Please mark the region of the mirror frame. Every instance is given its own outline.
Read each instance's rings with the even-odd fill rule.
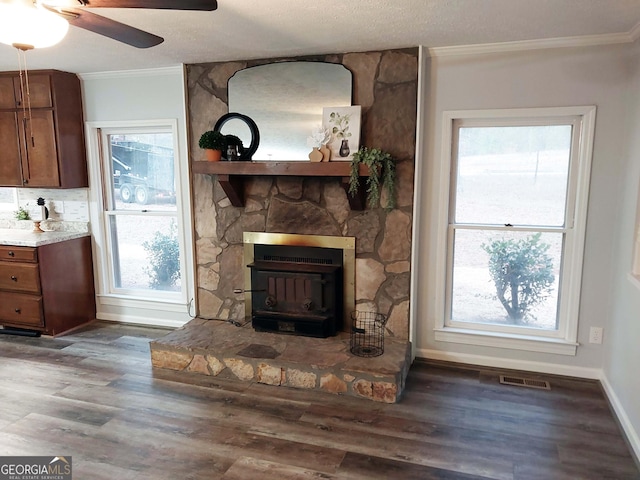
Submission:
[[[258,149],[260,141],[260,137],[258,128],[256,124],[249,116],[235,112],[230,112],[219,118],[214,127],[214,130],[221,132],[222,127],[229,121],[234,119],[239,120],[245,123],[251,132],[251,142],[249,147],[243,147],[238,160],[247,160],[251,161],[253,155]]]

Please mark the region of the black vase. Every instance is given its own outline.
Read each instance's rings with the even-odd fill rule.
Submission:
[[[343,139],[341,143],[341,146],[339,150],[339,154],[341,157],[345,157],[349,156],[350,152],[349,146],[348,143],[348,139]]]

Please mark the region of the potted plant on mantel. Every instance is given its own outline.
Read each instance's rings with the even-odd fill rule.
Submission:
[[[369,176],[366,181],[368,203],[371,208],[375,207],[380,203],[381,188],[387,191],[387,202],[386,209],[392,209],[395,207],[396,171],[395,161],[390,154],[379,149],[362,146],[352,157],[349,185],[349,196],[356,197],[360,184],[359,168],[360,164],[366,165],[370,171]]]
[[[222,155],[222,151],[226,148],[226,140],[225,135],[218,131],[211,130],[203,133],[199,141],[199,147],[205,150],[205,154],[208,161],[219,161]]]

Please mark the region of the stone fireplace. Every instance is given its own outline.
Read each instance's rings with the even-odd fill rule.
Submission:
[[[197,266],[197,312],[203,317],[244,322],[249,313],[244,297],[233,293],[234,288],[244,285],[243,232],[263,232],[355,238],[355,270],[354,303],[359,309],[379,311],[389,317],[388,328],[397,338],[408,339],[409,325],[411,229],[413,214],[413,193],[418,61],[416,48],[386,51],[187,65],[191,157],[193,161],[202,160],[202,152],[198,147],[198,139],[203,130],[210,129],[219,117],[227,113],[227,81],[237,70],[260,64],[289,60],[325,61],[344,64],[353,74],[354,87],[353,104],[362,106],[362,122],[361,144],[389,151],[397,162],[397,209],[370,208],[360,211],[351,210],[339,178],[256,176],[245,181],[245,207],[233,207],[214,175],[192,174]]]
[[[152,360],[155,367],[247,381],[347,394],[384,402],[395,402],[401,394],[410,362],[409,319],[413,189],[416,121],[418,49],[411,49],[188,65],[187,78],[191,162],[203,160],[197,141],[203,131],[211,129],[218,118],[227,113],[227,80],[238,70],[260,64],[290,60],[322,61],[342,64],[353,73],[353,104],[362,106],[361,145],[388,151],[397,162],[397,189],[396,208],[388,211],[383,193],[382,207],[352,210],[340,178],[257,175],[243,180],[244,207],[233,206],[215,175],[192,173],[195,249],[197,268],[197,319],[152,345]],[[255,235],[284,234],[329,237],[341,242],[352,240],[353,263],[352,274],[345,272],[344,281],[348,281],[343,304],[343,320],[353,309],[382,313],[388,317],[384,355],[365,359],[349,353],[349,332],[343,331],[327,339],[254,331],[251,327],[251,302],[237,289],[252,290],[244,237],[247,231]]]

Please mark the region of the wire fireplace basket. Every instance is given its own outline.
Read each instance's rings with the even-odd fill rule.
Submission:
[[[387,320],[386,316],[382,314],[374,312],[354,311],[351,314],[350,349],[352,354],[362,357],[374,357],[384,354],[384,331]]]

